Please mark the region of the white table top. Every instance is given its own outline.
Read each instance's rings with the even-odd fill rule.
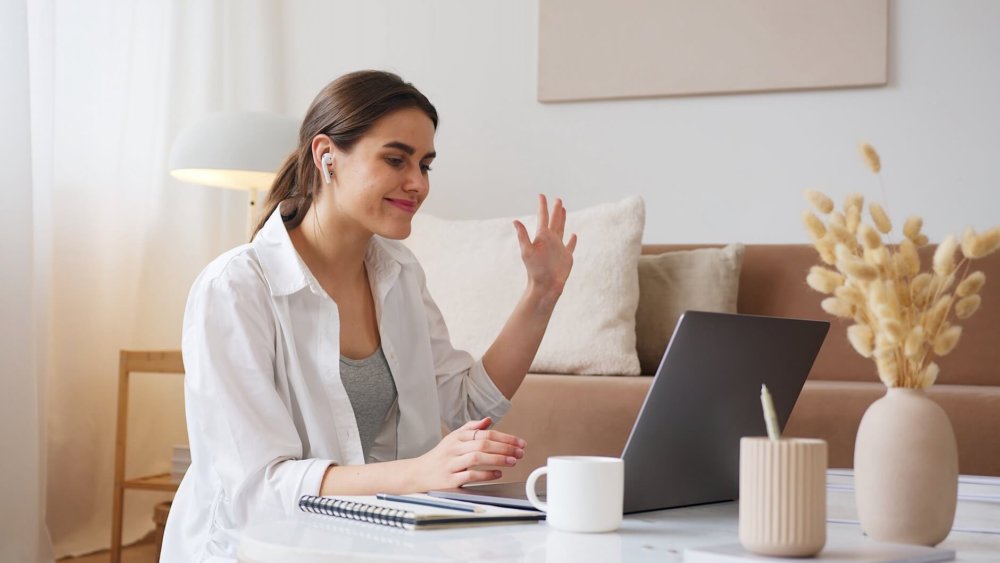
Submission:
[[[544,523],[534,523],[410,531],[323,516],[307,514],[249,528],[243,535],[239,560],[249,563],[295,562],[310,563],[321,561],[482,561],[502,563],[527,562],[645,562],[682,561],[684,549],[738,543],[738,504],[733,502],[628,515],[619,531],[602,534],[576,534],[552,530]],[[962,483],[955,526],[946,541],[937,547],[955,550],[959,561],[1000,561],[1000,479]],[[853,494],[849,473],[832,471],[829,480],[827,550],[850,548],[869,542],[855,521]]]

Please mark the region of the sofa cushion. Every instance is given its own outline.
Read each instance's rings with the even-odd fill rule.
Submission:
[[[744,245],[736,243],[722,248],[707,248],[641,256],[639,260],[639,305],[636,314],[636,329],[637,351],[643,374],[654,375],[680,315],[688,310],[736,313],[741,265],[744,252]]]
[[[535,372],[613,375],[638,375],[640,370],[635,341],[635,314],[638,303],[638,262],[644,225],[644,204],[640,197],[632,197],[616,203],[601,205],[568,213],[566,234],[576,233],[580,239],[574,255],[574,266],[531,368]],[[423,265],[429,290],[439,307],[449,329],[453,345],[478,357],[485,352],[499,333],[524,291],[526,276],[511,218],[452,221],[419,214],[414,217],[412,234],[405,242]],[[530,233],[534,232],[538,217],[520,217]]]

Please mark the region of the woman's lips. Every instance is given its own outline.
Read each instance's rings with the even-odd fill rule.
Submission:
[[[395,206],[409,213],[415,213],[417,206],[416,202],[409,200],[396,199],[386,198],[386,201]]]

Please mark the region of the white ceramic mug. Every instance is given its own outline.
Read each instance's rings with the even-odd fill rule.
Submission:
[[[531,504],[547,514],[546,520],[553,528],[573,532],[606,532],[618,529],[622,523],[623,504],[624,462],[621,458],[581,456],[557,456],[548,458],[548,465],[535,469],[530,475],[526,484],[526,493]],[[547,488],[547,502],[540,501],[535,491],[536,479],[548,473]]]

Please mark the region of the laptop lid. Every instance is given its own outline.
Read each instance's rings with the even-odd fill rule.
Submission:
[[[829,322],[746,315],[689,311],[681,315],[622,453],[625,462],[624,513],[629,513],[731,500],[738,497],[739,443],[741,437],[766,435],[760,400],[761,383],[768,384],[780,426],[783,430],[829,328]],[[476,485],[430,492],[432,496],[531,509],[521,482]]]
[[[746,315],[689,311],[680,318],[624,449],[625,473],[624,511],[628,513],[737,499],[739,479],[739,443],[741,437],[767,435],[760,401],[761,384],[766,384],[772,396],[780,427],[784,428],[829,328],[829,322]]]

